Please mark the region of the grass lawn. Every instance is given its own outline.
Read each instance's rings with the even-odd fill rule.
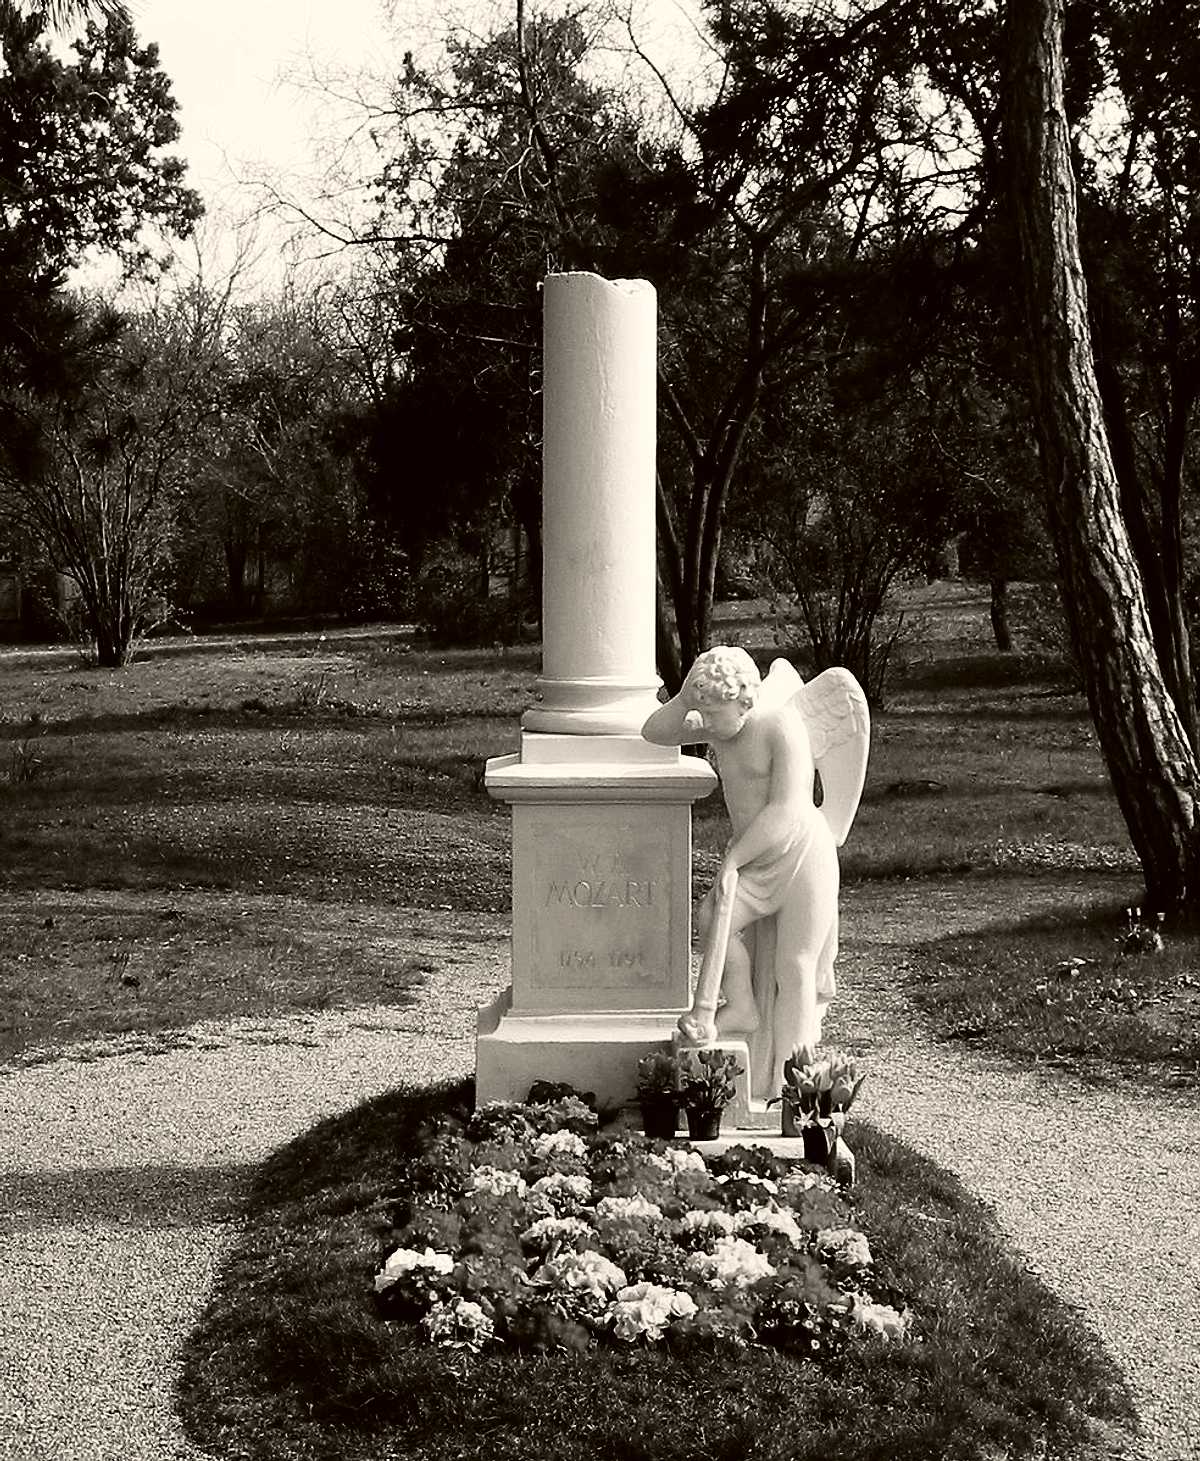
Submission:
[[[198,648],[190,654],[156,651],[119,673],[82,668],[74,658],[0,654],[0,1060],[19,1058],[86,1036],[170,1030],[198,1019],[393,1001],[423,977],[394,935],[394,906],[503,913],[509,906],[508,818],[481,790],[482,759],[516,745],[518,719],[537,677],[534,654],[501,661],[475,654],[416,655],[393,640],[356,637],[341,648],[309,652]]]
[[[504,914],[510,903],[508,815],[482,789],[484,759],[513,749],[537,676],[537,650],[425,652],[383,629],[257,645],[252,641],[162,641],[122,672],[87,669],[73,656],[0,651],[0,1059],[19,1058],[89,1035],[173,1029],[198,1018],[369,1003],[403,996],[423,975],[386,931],[392,907]],[[845,880],[978,878],[1063,869],[1125,872],[1131,901],[1139,879],[1082,701],[1044,662],[990,651],[984,597],[970,586],[938,584],[911,594],[920,629],[904,676],[875,720],[866,795],[843,859]],[[1063,956],[1061,930],[1024,927],[1014,901],[1012,925],[964,948],[929,951],[914,967],[913,995],[948,1035],[1000,1042],[1014,1055],[1089,1065],[1094,1049],[1128,1046],[1127,1071],[1153,1060],[1182,1075],[1195,1068],[1193,990],[1185,980],[1194,942],[1181,939],[1171,963],[1115,971],[1130,996],[1079,997],[1098,970],[1068,985],[1046,974]],[[727,831],[719,796],[696,806],[697,882],[709,879]],[[723,636],[771,652],[754,604],[724,608]],[[1070,1039],[1046,1036],[1044,1014],[1068,993]],[[1138,993],[1154,981],[1152,1017]],[[1111,929],[1102,922],[1086,937],[1105,942]]]
[[[1147,1086],[1195,1088],[1200,1082],[1200,978],[1195,937],[1166,935],[1161,953],[1124,948],[1130,919],[1125,905],[1100,903],[1085,917],[1068,915],[1020,921],[999,936],[947,938],[924,944],[906,970],[909,996],[945,1038],[1000,1050],[1017,1059],[1056,1065],[1099,1080],[1123,1079]]]

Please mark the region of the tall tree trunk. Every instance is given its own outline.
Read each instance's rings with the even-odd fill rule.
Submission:
[[[1194,749],[1197,745],[1197,704],[1190,663],[1190,643],[1183,603],[1184,584],[1181,527],[1182,457],[1173,464],[1170,445],[1178,413],[1172,399],[1167,427],[1168,449],[1161,480],[1153,483],[1138,466],[1123,385],[1115,366],[1105,358],[1102,344],[1096,358],[1097,380],[1105,414],[1106,428],[1121,500],[1122,513],[1143,584],[1157,657],[1165,682]]]
[[[1000,653],[1009,653],[1012,649],[1012,642],[1009,618],[1009,582],[1007,578],[993,577],[990,583],[990,617],[996,648]]]
[[[657,564],[656,605],[656,656],[658,672],[669,694],[673,696],[682,686],[685,670],[681,660],[679,642],[671,616],[671,599],[668,585],[664,578],[662,558],[660,553]]]
[[[1125,525],[1096,376],[1077,232],[1076,197],[1063,99],[1063,0],[1009,0],[1006,150],[1026,307],[1035,418],[1065,605],[1101,746],[1146,882],[1151,907],[1178,912],[1200,889],[1200,838],[1196,825],[1199,770],[1182,721],[1167,690],[1156,655],[1144,591]]]
[[[234,538],[227,535],[223,540],[222,545],[227,574],[227,581],[230,605],[235,618],[241,618],[245,612],[246,600],[246,574],[247,546],[244,538]]]

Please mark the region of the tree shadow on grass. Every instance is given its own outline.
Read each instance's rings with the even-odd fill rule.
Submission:
[[[1077,695],[1078,691],[1070,668],[1054,658],[987,651],[955,655],[940,655],[913,666],[904,674],[897,689],[904,692],[948,690],[991,689],[1021,690],[1031,697]]]
[[[1093,1334],[1007,1251],[992,1217],[949,1174],[867,1124],[853,1123],[850,1135],[861,1165],[857,1199],[880,1274],[912,1297],[918,1342],[855,1341],[839,1357],[818,1364],[755,1345],[736,1354],[677,1353],[662,1346],[530,1354],[499,1348],[474,1357],[429,1346],[406,1324],[381,1322],[371,1298],[371,1277],[382,1259],[391,1210],[402,1195],[401,1166],[425,1119],[470,1104],[472,1084],[465,1081],[388,1093],[312,1129],[264,1162],[247,1198],[243,1234],[226,1261],[206,1309],[184,1346],[177,1400],[189,1436],[212,1453],[262,1461],[460,1461],[485,1454],[493,1461],[615,1461],[690,1461],[696,1457],[762,1460],[921,1461],[1051,1453],[1075,1461],[1123,1452],[1135,1421],[1126,1383]]]
[[[185,1227],[227,1222],[239,1216],[244,1202],[248,1173],[242,1164],[190,1167],[170,1165],[88,1168],[65,1172],[7,1173],[4,1177],[0,1227],[9,1232],[52,1227],[104,1225],[142,1228]]]
[[[394,726],[399,730],[477,728],[511,740],[513,719],[489,708],[376,706],[345,701],[322,707],[308,707],[300,696],[270,698],[246,698],[237,707],[182,703],[123,713],[81,714],[54,720],[0,721],[0,743],[28,740],[31,736],[48,743],[66,737],[137,734],[160,730],[194,733],[240,732],[258,730],[318,732],[333,730],[363,739],[378,733],[380,725]]]

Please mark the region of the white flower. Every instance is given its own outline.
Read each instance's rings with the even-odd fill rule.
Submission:
[[[707,1169],[703,1156],[698,1152],[689,1148],[670,1147],[665,1153],[665,1157],[677,1175],[688,1172],[704,1173]]]
[[[493,1322],[480,1305],[472,1301],[457,1297],[447,1303],[436,1303],[421,1321],[430,1341],[442,1346],[476,1352],[495,1335]]]
[[[593,1249],[582,1252],[566,1252],[543,1264],[535,1272],[532,1279],[535,1284],[560,1288],[607,1297],[611,1293],[627,1286],[627,1276],[620,1268]]]
[[[777,1273],[765,1255],[741,1238],[726,1236],[716,1239],[711,1253],[697,1252],[688,1257],[687,1266],[714,1288],[741,1287]]]
[[[835,1260],[850,1266],[867,1265],[873,1261],[866,1235],[859,1231],[847,1227],[845,1228],[820,1230],[816,1235],[817,1248],[829,1253]]]
[[[891,1306],[869,1301],[859,1294],[850,1294],[850,1318],[857,1326],[879,1332],[887,1339],[904,1339],[910,1324],[910,1318],[907,1312],[901,1313]]]
[[[802,1192],[815,1186],[836,1194],[840,1192],[839,1183],[825,1172],[814,1172],[810,1170],[798,1170],[785,1177],[783,1185],[785,1196],[790,1198],[792,1194]]]
[[[584,1220],[574,1217],[548,1217],[535,1222],[521,1234],[521,1243],[532,1248],[546,1250],[555,1242],[571,1243],[580,1238],[586,1239],[594,1236],[593,1231]]]
[[[759,1186],[767,1193],[774,1195],[779,1192],[779,1186],[775,1181],[744,1170],[739,1170],[729,1174],[722,1174],[716,1179],[719,1184],[724,1184],[734,1181],[740,1181]]]
[[[617,1338],[632,1342],[642,1335],[652,1342],[661,1339],[668,1324],[675,1318],[689,1317],[697,1312],[697,1306],[688,1292],[644,1282],[620,1289],[608,1312]]]
[[[671,1161],[658,1153],[648,1151],[642,1154],[641,1159],[646,1165],[664,1173],[672,1173],[676,1170]]]
[[[638,1194],[628,1196],[611,1196],[602,1198],[596,1205],[596,1215],[598,1219],[662,1219],[664,1215],[660,1207]]]
[[[807,1243],[807,1236],[791,1214],[773,1205],[762,1205],[737,1213],[734,1218],[736,1232],[754,1226],[763,1226],[788,1238],[795,1247],[804,1247]]]
[[[376,1292],[381,1292],[407,1273],[417,1269],[423,1269],[433,1273],[449,1274],[454,1268],[454,1260],[451,1255],[426,1247],[423,1253],[412,1249],[398,1248],[388,1257],[382,1270],[375,1275],[374,1286]]]
[[[587,1151],[586,1144],[582,1138],[573,1132],[564,1129],[553,1132],[540,1134],[532,1143],[532,1151],[536,1156],[544,1158],[556,1155],[566,1155],[583,1158]]]
[[[497,1196],[514,1193],[518,1196],[524,1196],[527,1184],[518,1172],[501,1169],[491,1166],[483,1165],[474,1169],[471,1174],[471,1191],[484,1192]]]
[[[549,1208],[552,1215],[568,1215],[574,1210],[588,1203],[592,1195],[592,1184],[588,1177],[578,1174],[552,1173],[535,1181],[526,1194],[534,1210]]]
[[[716,1231],[729,1236],[734,1234],[736,1227],[736,1221],[733,1215],[722,1210],[707,1210],[693,1209],[685,1213],[681,1220],[681,1226],[686,1233]]]

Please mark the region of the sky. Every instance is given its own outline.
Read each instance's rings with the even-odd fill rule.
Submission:
[[[264,181],[275,182],[282,191],[307,199],[323,169],[324,152],[348,132],[345,108],[321,96],[317,78],[352,75],[362,69],[380,72],[398,52],[380,0],[142,0],[129,4],[140,41],[158,44],[162,68],[171,80],[182,135],[171,150],[188,162],[188,181],[202,196],[211,215],[200,233],[204,250],[227,264],[237,227],[258,210]],[[285,232],[282,223],[264,220],[253,231],[268,274]],[[395,11],[408,10],[413,24],[423,23],[424,0],[398,0]],[[394,30],[404,33],[408,23],[398,14]]]
[[[330,84],[344,97],[358,74],[393,75],[406,48],[427,52],[449,21],[477,25],[481,14],[511,13],[510,0],[251,0],[129,0],[138,38],[159,45],[161,67],[171,79],[183,135],[172,150],[188,160],[190,184],[203,196],[210,216],[200,230],[200,248],[212,273],[231,266],[239,238],[255,259],[248,276],[270,281],[296,226],[268,216],[249,229],[243,221],[260,209],[265,180],[287,196],[310,202],[316,198],[329,160],[354,136],[353,108],[329,95]],[[692,0],[639,0],[651,35],[669,33]],[[310,240],[301,247],[305,256],[328,251]]]
[[[312,56],[325,68],[382,63],[388,39],[376,0],[202,0],[133,0],[132,11],[140,39],[158,43],[161,65],[171,80],[182,128],[182,147],[198,186],[220,192],[232,180],[252,172],[262,164],[291,166],[302,163],[313,132],[315,103],[287,79],[290,73],[302,77]]]

